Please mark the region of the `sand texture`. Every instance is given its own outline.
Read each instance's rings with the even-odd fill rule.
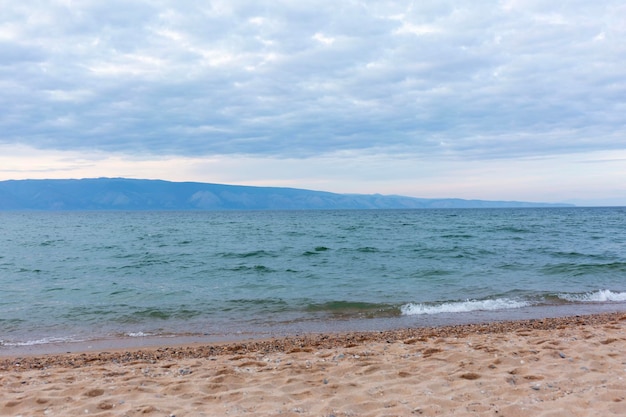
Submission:
[[[108,352],[17,358],[0,358],[0,415],[5,416],[297,416],[570,416],[626,416],[626,312],[602,315],[426,329],[409,329],[387,332],[319,335],[206,346],[185,346],[118,352]]]

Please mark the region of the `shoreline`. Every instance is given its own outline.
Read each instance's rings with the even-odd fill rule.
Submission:
[[[140,336],[118,335],[72,340],[53,341],[41,343],[7,344],[0,344],[0,359],[22,356],[40,356],[79,353],[96,353],[104,351],[138,350],[187,345],[207,345],[235,343],[295,337],[302,335],[337,335],[402,331],[408,329],[443,328],[467,325],[495,324],[501,322],[520,322],[536,320],[556,319],[577,316],[587,316],[617,313],[626,313],[626,302],[602,303],[532,306],[512,310],[473,311],[465,313],[445,313],[423,316],[404,316],[388,318],[358,318],[346,320],[330,320],[273,324],[260,328],[218,333],[145,334]]]
[[[471,335],[500,334],[529,330],[553,330],[576,326],[594,326],[621,321],[626,322],[626,312],[620,312],[585,314],[572,316],[537,318],[522,320],[507,320],[427,327],[402,328],[376,331],[351,331],[319,333],[315,332],[295,335],[209,342],[197,342],[141,345],[134,347],[112,345],[96,350],[85,348],[81,350],[52,353],[33,353],[0,355],[0,371],[15,370],[42,369],[52,366],[64,366],[70,364],[75,367],[90,364],[112,362],[121,363],[138,360],[170,360],[191,359],[244,352],[286,353],[298,349],[325,349],[350,346],[369,342],[383,342],[392,343],[402,340],[453,337],[466,337]]]
[[[452,415],[466,417],[481,415],[520,417],[573,415],[578,417],[624,415],[626,404],[626,312],[602,314],[380,331],[315,334],[247,341],[17,357],[0,359],[0,416],[41,415],[52,416],[85,415],[103,417],[126,416],[279,416],[369,417],[409,415],[428,416]]]

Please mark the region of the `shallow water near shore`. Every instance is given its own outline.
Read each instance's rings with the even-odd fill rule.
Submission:
[[[374,330],[408,326],[432,326],[484,320],[531,318],[626,309],[626,208],[544,208],[517,209],[231,212],[0,212],[0,352],[51,348],[73,341],[93,345],[96,341],[125,340],[129,346],[157,339],[229,340],[304,332]]]

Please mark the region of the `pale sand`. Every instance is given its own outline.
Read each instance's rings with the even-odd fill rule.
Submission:
[[[390,332],[323,335],[207,346],[172,347],[128,352],[108,352],[23,358],[0,358],[0,416],[229,416],[233,415],[330,416],[521,416],[626,416],[626,312],[603,315],[427,329],[409,329]]]

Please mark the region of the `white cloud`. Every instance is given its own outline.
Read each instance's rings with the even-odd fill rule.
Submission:
[[[313,39],[323,44],[327,45],[331,45],[335,42],[335,38],[327,36],[323,34],[318,32],[312,36],[312,40]]]
[[[45,91],[48,95],[50,100],[54,101],[63,102],[82,102],[86,100],[92,96],[92,92],[88,90],[51,90]]]
[[[384,173],[404,155],[419,155],[440,169],[462,176],[462,167],[480,163],[503,169],[517,160],[561,161],[559,155],[621,152],[626,148],[624,119],[626,88],[622,74],[625,67],[623,4],[615,0],[594,2],[574,1],[565,6],[545,0],[499,2],[499,8],[489,4],[440,1],[270,2],[167,0],[157,3],[120,1],[94,2],[54,1],[34,4],[27,2],[4,2],[0,23],[0,143],[10,147],[27,146],[52,154],[56,152],[96,152],[155,160],[220,157],[229,160],[284,161],[270,166],[282,167],[291,175],[296,169],[316,171],[328,155],[363,154]],[[259,170],[247,169],[236,181],[253,181],[270,168],[263,163],[253,164]],[[447,164],[450,158],[468,163]],[[355,167],[362,177],[369,174]]]
[[[402,26],[393,33],[400,34],[411,34],[415,35],[420,36],[438,33],[443,31],[441,29],[433,25],[418,25],[412,24],[408,22],[403,22]]]

